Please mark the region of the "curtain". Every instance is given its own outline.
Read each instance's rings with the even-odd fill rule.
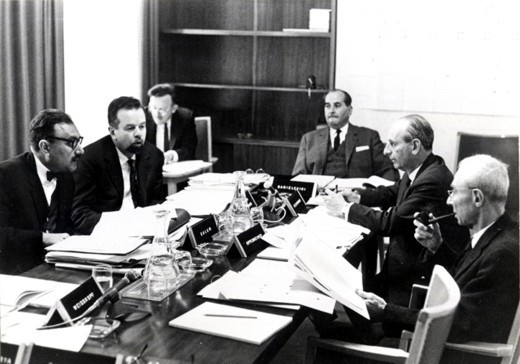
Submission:
[[[64,76],[63,53],[63,5],[62,0],[0,0],[0,123],[1,127],[0,140],[0,161],[7,159],[27,150],[29,146],[29,123],[36,113],[45,108],[51,108],[64,109]]]
[[[158,0],[143,0],[143,7],[143,57],[142,88],[143,86],[141,101],[146,104],[148,100],[147,94],[147,90],[152,86],[158,82],[158,48],[159,27]]]

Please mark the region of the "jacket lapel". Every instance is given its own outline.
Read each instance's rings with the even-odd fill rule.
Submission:
[[[151,168],[150,157],[149,153],[142,153],[137,156],[137,169],[139,185],[140,193],[140,198],[143,200],[139,202],[144,206],[147,199],[147,193],[146,189],[147,183],[146,183],[149,172]]]
[[[122,174],[121,166],[116,148],[112,140],[109,140],[111,147],[106,148],[107,152],[105,155],[105,159],[106,173],[109,177],[120,198],[123,199],[124,185]]]
[[[358,132],[358,128],[350,123],[345,139],[345,143],[346,153],[345,157],[346,165],[348,166],[355,147],[357,143]]]
[[[328,147],[330,143],[329,131],[329,127],[320,129],[317,135],[316,141],[318,157],[317,162],[321,164],[313,169],[320,172],[317,173],[323,174],[325,167],[325,162],[327,158],[327,153]]]
[[[458,267],[455,273],[454,279],[460,276],[479,258],[482,253],[489,245],[494,238],[498,234],[503,230],[504,226],[505,216],[502,216],[485,232],[479,240],[474,248],[469,250],[466,254],[462,256],[458,264]]]
[[[170,131],[169,149],[173,149],[177,138],[180,136],[181,129],[179,126],[183,123],[179,119],[179,114],[177,110],[176,112],[172,114],[171,120]]]
[[[43,226],[47,218],[49,207],[41,182],[36,171],[36,164],[34,159],[35,157],[32,153],[28,153],[27,158],[25,161],[27,168],[29,172],[26,180],[29,186],[29,190],[30,194],[35,210],[37,214],[38,221],[40,226]]]

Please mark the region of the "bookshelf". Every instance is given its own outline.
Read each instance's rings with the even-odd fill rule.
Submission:
[[[241,169],[262,167],[270,173],[287,174],[291,172],[298,149],[298,142],[304,133],[315,128],[322,113],[322,99],[326,90],[334,86],[336,27],[336,0],[157,0],[158,36],[157,82],[173,82],[178,89],[179,104],[193,109],[198,116],[208,115],[212,117],[214,154],[220,158],[214,170],[226,172]],[[309,31],[309,12],[311,8],[331,9],[330,31]],[[312,75],[316,78],[316,89],[307,89],[307,78]],[[251,139],[240,139],[237,135],[251,133]]]

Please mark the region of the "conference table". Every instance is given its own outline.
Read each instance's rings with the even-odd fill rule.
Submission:
[[[244,307],[292,317],[292,322],[261,345],[250,344],[230,339],[169,327],[169,321],[208,300],[196,295],[201,289],[231,269],[239,271],[248,265],[255,257],[235,259],[222,256],[217,258],[207,271],[198,274],[178,290],[161,302],[123,298],[115,303],[113,314],[137,308],[150,312],[151,316],[135,322],[123,323],[112,335],[103,340],[89,339],[74,362],[77,364],[91,360],[87,358],[81,360],[82,353],[85,357],[91,354],[114,358],[121,354],[126,357],[135,356],[147,345],[141,363],[214,363],[218,362],[233,363],[264,363],[270,361],[308,315],[309,311],[303,306],[297,311],[256,305],[252,308],[251,304]],[[90,277],[90,272],[57,268],[49,264],[42,264],[22,274],[29,277],[80,284]],[[103,364],[104,360],[96,360],[96,364]],[[115,276],[114,283],[123,276]],[[115,359],[106,362],[116,363]],[[59,360],[53,363],[60,364]]]

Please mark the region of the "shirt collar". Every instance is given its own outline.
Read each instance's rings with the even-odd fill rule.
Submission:
[[[494,224],[496,221],[495,219],[495,221],[485,227],[476,233],[471,237],[471,244],[473,250],[482,236],[490,226]]]
[[[410,183],[412,183],[416,177],[420,168],[421,168],[422,164],[420,165],[413,171],[409,174]]]
[[[50,171],[48,168],[43,165],[43,164],[36,155],[33,154],[35,160],[36,168],[37,173],[40,180],[42,184],[49,182],[47,179],[47,172]]]
[[[115,147],[118,155],[119,160],[121,165],[124,165],[130,159],[135,160],[136,156],[135,155],[135,153],[132,158],[129,158],[122,153],[117,147]]]
[[[344,138],[348,131],[349,123],[346,124],[346,125],[339,129],[340,131],[340,138]],[[329,132],[332,140],[335,138],[337,129],[329,128]]]

